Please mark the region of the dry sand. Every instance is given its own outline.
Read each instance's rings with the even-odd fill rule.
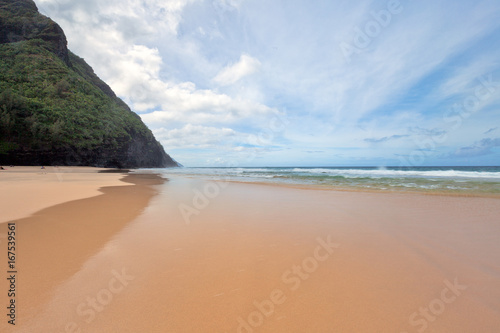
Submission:
[[[12,167],[4,166],[5,170],[0,170],[0,223],[28,216],[40,210],[63,202],[95,196],[103,194],[97,190],[103,186],[122,186],[127,184],[119,180],[124,176],[120,174],[98,174],[98,172],[106,169],[83,167],[47,167],[43,170],[39,167],[24,167],[20,166]]]
[[[208,183],[194,179],[174,178],[162,185],[154,176],[131,175],[124,179],[136,186],[103,188],[104,195],[65,203],[45,209],[30,217],[17,221],[19,269],[18,324],[14,330],[6,324],[5,315],[0,325],[1,332],[380,332],[499,332],[500,325],[500,203],[498,199],[374,193],[321,191],[249,184]],[[180,212],[190,208],[189,224]],[[0,291],[2,304],[6,304],[5,292]],[[204,198],[195,191],[206,192],[210,198]],[[1,271],[5,271],[5,258],[0,263]],[[0,233],[6,233],[3,223]],[[7,290],[4,281],[0,288]]]

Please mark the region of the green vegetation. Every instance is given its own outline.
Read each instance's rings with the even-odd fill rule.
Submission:
[[[144,135],[152,135],[142,124],[138,116],[131,112],[125,112],[124,108],[77,73],[83,70],[80,59],[75,62],[75,70],[71,70],[58,58],[38,45],[38,40],[12,44],[5,44],[0,46],[0,113],[2,131],[6,136],[4,140],[21,142],[25,145],[37,145],[50,148],[53,143],[72,145],[83,148],[90,148],[95,145],[101,145],[116,138],[129,136],[135,129]],[[76,55],[70,54],[70,60],[77,59]]]
[[[151,132],[142,122],[139,116],[132,112],[93,71],[83,60],[66,49],[66,40],[62,31],[53,21],[39,14],[32,0],[12,1],[0,0],[0,164],[56,164],[144,167],[176,166],[175,162],[166,154]]]

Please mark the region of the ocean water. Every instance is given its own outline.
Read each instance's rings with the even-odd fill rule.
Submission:
[[[167,177],[178,175],[203,178],[209,180],[219,180],[275,183],[299,185],[315,185],[335,189],[356,189],[394,191],[454,192],[459,193],[494,194],[500,194],[500,167],[487,166],[487,167],[381,167],[287,167],[283,168],[277,167],[245,168],[191,168],[157,169]]]

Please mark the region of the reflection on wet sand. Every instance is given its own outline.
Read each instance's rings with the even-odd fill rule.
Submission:
[[[49,299],[55,287],[68,279],[81,269],[82,265],[91,257],[100,251],[110,240],[143,211],[157,191],[149,185],[158,185],[164,183],[163,179],[155,175],[134,175],[125,177],[122,181],[135,184],[135,186],[106,187],[101,190],[105,195],[64,203],[42,210],[30,217],[14,221],[17,226],[17,257],[19,276],[19,292],[18,303],[22,305],[22,309],[19,314],[22,318],[21,322],[25,322],[38,311],[38,307]],[[6,232],[7,224],[1,224],[0,234]],[[1,325],[5,324],[3,319]]]

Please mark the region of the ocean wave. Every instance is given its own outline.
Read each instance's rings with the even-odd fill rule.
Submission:
[[[463,178],[500,179],[500,172],[465,171],[449,170],[431,170],[427,171],[419,170],[401,170],[379,169],[373,169],[369,170],[365,169],[337,169],[315,168],[308,169],[302,168],[295,168],[291,171],[295,173],[308,174],[306,173],[341,176],[348,178],[358,178],[362,177],[377,178],[398,178],[396,177],[405,178],[411,177],[420,178],[448,178],[452,179]]]
[[[247,182],[267,182],[274,183],[316,185],[328,186],[332,188],[359,188],[395,191],[403,190],[428,191],[492,193],[496,194],[500,193],[500,167],[463,167],[455,169],[443,167],[428,168],[418,167],[405,169],[393,168],[306,168],[302,167],[290,168],[249,168],[239,167],[237,168],[190,168],[168,169],[161,170],[169,176],[179,174],[200,177],[207,180],[235,180]]]

